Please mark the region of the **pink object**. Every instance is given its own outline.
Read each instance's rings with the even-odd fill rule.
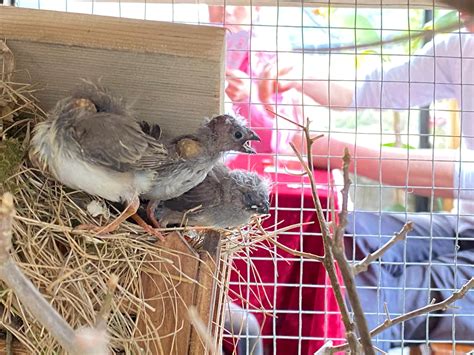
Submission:
[[[344,329],[330,284],[322,263],[309,260],[302,261],[286,252],[278,250],[279,257],[275,260],[271,254],[262,247],[251,252],[251,257],[261,279],[255,277],[255,271],[249,265],[245,257],[234,260],[235,271],[231,274],[230,298],[239,305],[246,307],[235,295],[239,295],[250,303],[250,310],[257,309],[253,312],[262,326],[262,334],[264,338],[265,353],[274,354],[274,341],[272,337],[276,337],[276,354],[312,354],[322,346],[329,339],[343,339]],[[231,168],[250,169],[270,178],[275,182],[271,197],[272,203],[271,217],[265,222],[265,226],[269,227],[279,222],[278,228],[317,220],[313,205],[308,178],[286,174],[281,162],[278,167],[274,166],[273,159],[260,156],[239,156],[229,164]],[[318,222],[299,227],[280,236],[278,241],[295,250],[309,252],[319,256],[324,254]],[[319,188],[318,192],[323,208],[327,207],[330,190],[328,183],[330,177],[327,171],[315,171],[315,177]],[[233,352],[232,339],[227,338],[226,351]],[[287,165],[289,169],[294,168],[294,162]],[[279,211],[274,210],[277,198]],[[269,314],[265,315],[260,309],[265,309]],[[245,282],[256,283],[248,287]],[[307,210],[300,212],[302,205]],[[290,335],[293,339],[283,339]],[[310,337],[315,339],[304,339]]]

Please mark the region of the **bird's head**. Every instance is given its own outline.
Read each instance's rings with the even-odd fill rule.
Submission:
[[[235,170],[231,172],[231,178],[235,181],[238,192],[240,193],[245,210],[252,215],[257,214],[261,215],[269,213],[270,203],[269,198],[270,190],[268,181],[257,174],[252,172],[237,170]]]
[[[223,152],[228,151],[236,151],[251,154],[255,154],[256,152],[248,143],[252,141],[260,141],[260,138],[254,131],[247,127],[245,122],[243,119],[224,114],[213,118],[205,124],[211,131],[214,138],[213,144],[215,144],[218,149]]]

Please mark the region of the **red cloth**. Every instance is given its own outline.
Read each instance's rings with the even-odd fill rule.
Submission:
[[[344,334],[344,329],[330,284],[322,264],[315,261],[306,260],[304,261],[278,249],[279,258],[275,259],[265,248],[259,248],[250,255],[261,279],[255,278],[255,272],[250,269],[246,260],[240,259],[234,261],[235,270],[231,276],[230,297],[238,304],[246,308],[235,296],[234,292],[239,294],[258,310],[262,309],[269,310],[267,317],[260,311],[253,312],[262,326],[262,336],[276,336],[276,354],[312,354],[329,339],[342,338]],[[280,163],[277,169],[273,164],[274,158],[270,156],[239,156],[227,164],[232,168],[249,169],[268,177],[275,183],[272,194],[272,207],[279,206],[276,210],[272,208],[271,217],[265,223],[266,228],[282,221],[277,228],[317,220],[307,178],[287,174],[285,168]],[[296,228],[286,234],[279,236],[278,241],[295,250],[308,252],[318,255],[324,255],[319,225],[317,223]],[[315,176],[318,187],[318,193],[323,209],[328,205],[328,171],[316,171]],[[264,339],[265,352],[274,354],[274,338]],[[260,284],[247,289],[245,281],[255,282]],[[308,312],[320,312],[315,314],[298,314],[298,311]],[[286,336],[298,337],[303,339],[282,339]],[[308,340],[303,337],[319,337],[319,340]],[[268,258],[268,260],[255,260],[261,257]],[[300,212],[302,205],[307,210]],[[280,257],[291,259],[288,262]],[[297,162],[293,167],[299,167]]]

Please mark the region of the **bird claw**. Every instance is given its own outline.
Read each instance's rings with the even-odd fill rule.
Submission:
[[[141,226],[144,230],[147,233],[157,238],[162,241],[165,241],[165,239],[162,233],[158,230],[148,225],[146,226]]]

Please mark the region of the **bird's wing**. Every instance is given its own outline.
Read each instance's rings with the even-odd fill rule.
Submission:
[[[127,171],[133,169],[153,169],[167,162],[168,156],[166,148],[161,144],[150,136],[142,132],[138,123],[130,117],[118,115],[111,113],[92,113],[74,121],[71,134],[72,138],[76,141],[82,154],[84,159],[96,164],[105,166],[118,171]]]
[[[183,212],[200,206],[204,209],[218,205],[219,205],[222,200],[223,192],[221,183],[213,176],[211,172],[202,183],[180,196],[163,202],[164,207],[174,211]]]

